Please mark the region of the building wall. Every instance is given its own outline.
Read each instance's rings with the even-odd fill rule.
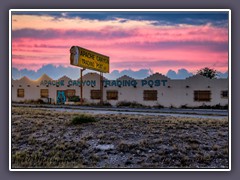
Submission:
[[[104,79],[104,85],[106,85],[103,89],[103,100],[115,106],[119,102],[123,101],[134,102],[149,106],[161,105],[167,107],[173,106],[174,107],[180,107],[184,105],[191,107],[204,105],[202,104],[213,106],[219,104],[223,106],[228,104],[228,98],[222,98],[221,91],[228,91],[228,79],[211,79],[198,75],[193,76],[183,80],[172,80],[158,73],[143,79],[137,80],[127,76],[123,76],[116,80],[110,80]],[[18,80],[12,80],[12,101],[18,102],[22,101],[43,99],[45,102],[48,99],[40,97],[40,89],[49,89],[49,97],[52,101],[52,103],[56,103],[57,95],[57,91],[62,90],[75,89],[76,93],[76,96],[80,96],[80,85],[75,83],[69,78],[65,76],[57,80],[52,79],[46,75],[44,75],[37,80],[31,80],[26,77]],[[90,73],[83,76],[83,81],[88,82],[83,87],[83,98],[86,103],[97,103],[100,101],[91,99],[91,90],[100,90],[100,76],[96,73]],[[194,91],[198,91],[200,90],[211,91],[211,101],[194,101]],[[157,90],[157,100],[144,100],[143,95],[144,90]],[[107,91],[114,90],[118,91],[118,100],[107,100]],[[130,81],[138,83],[136,86],[124,86],[124,84],[121,86],[115,85],[113,81],[117,82]],[[17,97],[17,89],[23,88],[25,92],[25,97]],[[59,83],[58,88],[55,84],[63,80],[64,84]],[[50,82],[49,86],[45,84],[43,82]],[[110,82],[110,86],[106,81]],[[55,83],[54,86],[51,82]],[[69,80],[71,84],[68,84]]]

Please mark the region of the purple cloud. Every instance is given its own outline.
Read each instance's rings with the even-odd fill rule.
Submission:
[[[159,67],[163,66],[172,67],[177,67],[177,66],[181,67],[185,66],[183,67],[201,66],[202,64],[202,62],[192,61],[191,62],[183,60],[179,61],[180,60],[160,60],[156,61],[137,61],[119,62],[112,62],[112,67],[115,68],[137,68],[154,67]]]
[[[117,30],[109,28],[105,28],[97,31],[93,30],[92,31],[88,30],[64,30],[64,31],[53,29],[38,30],[34,29],[24,29],[16,30],[12,31],[12,38],[23,38],[42,39],[48,39],[67,38],[80,38],[84,37],[86,38],[88,37],[92,39],[93,38],[99,39],[112,38],[122,38],[132,36],[133,32],[131,32],[123,30]]]

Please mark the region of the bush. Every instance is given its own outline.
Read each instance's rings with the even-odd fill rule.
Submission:
[[[111,107],[112,105],[108,102],[103,102],[102,106],[103,105],[104,106]]]
[[[171,104],[169,108],[171,109],[175,109],[176,107],[175,106]]]
[[[38,104],[45,104],[45,102],[41,99],[39,99],[35,102]]]
[[[212,106],[203,104],[203,105],[197,107],[197,108],[204,109],[222,109],[227,110],[228,109],[228,105],[221,106],[223,105],[217,104]]]
[[[112,105],[108,102],[105,101],[101,104],[100,102],[96,103],[85,103],[82,105],[86,106],[90,106],[101,107],[105,106],[103,107],[111,107]]]
[[[186,104],[182,105],[181,104],[180,108],[188,109],[192,108],[190,107]]]
[[[80,114],[82,115],[77,116],[72,119],[71,124],[75,124],[73,125],[87,123],[93,122],[96,122],[95,118],[92,116],[84,114]]]
[[[135,102],[121,101],[122,102],[118,102],[116,106],[119,107],[129,107],[134,108],[145,107],[145,106],[139,103]]]
[[[43,101],[45,100],[39,99],[35,100],[31,99],[30,100],[26,100],[22,101],[22,103],[29,104],[47,104]]]
[[[92,103],[89,105],[94,106],[101,106],[99,107],[104,106],[109,107],[113,106],[108,102],[104,101],[103,103],[102,101],[102,105],[100,102],[96,103]]]
[[[71,96],[73,97],[69,97],[68,100],[70,102],[79,102],[80,100],[79,96]]]
[[[160,104],[156,104],[158,105],[152,106],[157,109],[161,109],[165,107],[164,106]]]
[[[118,107],[129,107],[131,104],[131,102],[123,101],[119,102],[115,105]]]

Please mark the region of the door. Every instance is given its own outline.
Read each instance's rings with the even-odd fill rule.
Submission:
[[[64,104],[66,101],[65,91],[62,90],[58,90],[57,93],[57,104]]]

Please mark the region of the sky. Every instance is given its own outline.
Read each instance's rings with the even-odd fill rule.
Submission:
[[[152,73],[160,72],[158,73],[166,74],[172,71],[178,73],[180,69],[184,69],[191,73],[195,73],[200,69],[206,67],[213,68],[220,72],[224,73],[228,71],[228,12],[159,12],[121,12],[117,11],[105,12],[96,11],[90,12],[69,12],[65,11],[61,12],[43,12],[29,11],[27,12],[12,12],[12,67],[20,71],[25,70],[37,72],[44,67],[51,65],[55,67],[71,68],[70,61],[70,47],[76,45],[106,55],[110,57],[110,72],[139,71],[147,69]]]

